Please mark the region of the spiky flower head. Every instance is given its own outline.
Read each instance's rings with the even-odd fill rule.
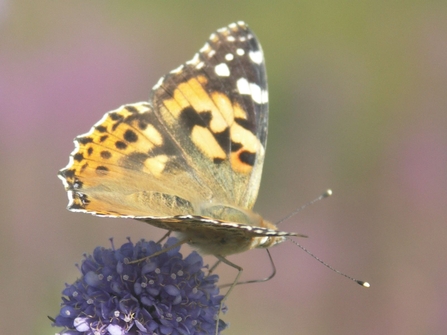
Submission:
[[[130,241],[116,250],[112,244],[112,248],[97,247],[91,255],[86,255],[79,269],[83,275],[73,284],[67,285],[63,292],[60,314],[54,319],[53,326],[65,327],[61,334],[72,335],[117,335],[132,334],[139,335],[170,334],[174,335],[215,334],[216,318],[222,298],[216,285],[218,275],[205,276],[202,257],[194,251],[184,259],[178,247],[142,261],[136,262],[161,250],[162,246],[152,241],[142,240],[135,244]],[[174,238],[169,238],[163,248],[168,248],[179,241]],[[227,324],[219,320],[219,331],[226,328]]]

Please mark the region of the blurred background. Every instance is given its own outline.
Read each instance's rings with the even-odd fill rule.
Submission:
[[[116,246],[131,238],[159,239],[164,232],[136,221],[106,219],[66,211],[67,197],[56,172],[67,164],[75,136],[84,133],[106,112],[122,105],[147,99],[151,88],[161,76],[192,57],[214,30],[237,20],[245,20],[260,39],[266,56],[270,95],[269,141],[262,183],[256,210],[273,223],[330,187],[335,195],[305,210],[281,225],[281,229],[310,235],[298,241],[335,268],[373,284],[368,290],[328,270],[289,241],[272,249],[278,273],[272,281],[237,287],[228,302],[229,310],[224,319],[232,324],[226,334],[407,334],[447,334],[447,224],[447,1],[427,1],[266,1],[22,1],[0,0],[0,169],[1,173],[0,210],[0,334],[55,334],[46,315],[57,315],[65,282],[71,283],[79,276],[75,264],[98,245],[109,246],[109,237],[114,237]],[[262,278],[272,272],[265,251],[257,250],[229,258],[244,268],[244,280]],[[219,269],[223,284],[234,279],[235,270],[223,266]]]

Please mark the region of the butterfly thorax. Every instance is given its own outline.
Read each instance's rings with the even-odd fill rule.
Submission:
[[[224,221],[231,222],[253,226],[262,226],[263,218],[258,214],[250,210],[246,209],[236,206],[232,205],[211,203],[212,204],[202,204],[198,206],[197,213],[199,215],[208,217]]]

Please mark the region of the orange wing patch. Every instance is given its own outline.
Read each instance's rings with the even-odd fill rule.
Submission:
[[[161,100],[164,106],[172,117],[166,120],[170,124],[178,123],[184,113],[192,113],[197,115],[197,122],[190,125],[190,138],[194,145],[203,155],[216,163],[229,159],[232,168],[235,172],[247,175],[251,173],[256,159],[256,154],[262,145],[256,135],[243,127],[240,123],[248,119],[246,113],[238,103],[232,103],[228,96],[220,92],[215,91],[208,93],[205,88],[207,83],[206,76],[197,76],[179,84],[172,93],[172,98]]]

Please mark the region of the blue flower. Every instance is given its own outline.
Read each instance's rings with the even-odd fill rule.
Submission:
[[[142,240],[134,245],[130,240],[118,249],[110,248],[97,247],[92,255],[86,256],[80,267],[82,275],[73,285],[66,284],[63,294],[60,313],[54,320],[53,326],[65,327],[61,334],[72,335],[117,335],[132,334],[139,335],[170,334],[174,335],[215,334],[216,318],[222,298],[216,285],[218,275],[206,276],[203,270],[203,258],[194,251],[184,259],[179,252],[180,246],[149,259],[133,263],[132,261],[141,259],[161,250],[162,245]],[[169,238],[164,246],[166,248],[178,242],[176,238]],[[228,326],[225,322],[219,319],[219,332]]]

